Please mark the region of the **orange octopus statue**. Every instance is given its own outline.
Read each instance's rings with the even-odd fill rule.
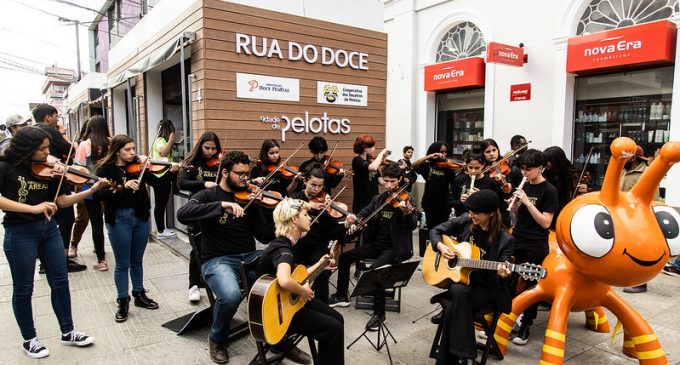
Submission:
[[[518,316],[530,306],[541,301],[553,302],[540,361],[540,365],[563,364],[566,334],[569,312],[586,311],[586,327],[597,332],[610,332],[603,307],[607,308],[618,318],[624,329],[623,353],[638,359],[640,364],[668,364],[665,354],[656,335],[646,321],[611,288],[633,286],[648,282],[659,273],[669,258],[680,254],[680,215],[671,207],[652,201],[652,197],[661,180],[675,162],[680,161],[680,142],[668,142],[662,148],[659,155],[646,170],[632,190],[623,193],[619,189],[619,181],[625,162],[635,154],[636,142],[624,136],[613,140],[610,148],[612,153],[601,191],[589,193],[576,198],[564,207],[557,220],[556,237],[559,248],[552,249],[542,264],[548,273],[546,278],[514,299],[511,314],[501,316],[494,336],[502,352],[506,352],[509,335]]]

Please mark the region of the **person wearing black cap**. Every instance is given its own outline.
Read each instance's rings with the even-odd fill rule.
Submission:
[[[461,242],[468,242],[480,247],[481,259],[500,262],[497,271],[476,271],[471,274],[469,285],[453,282],[444,294],[451,300],[446,308],[442,322],[442,334],[438,347],[436,364],[473,364],[476,356],[476,344],[474,324],[474,316],[477,311],[484,309],[500,310],[504,313],[509,313],[511,309],[511,296],[509,286],[511,272],[506,264],[511,258],[514,240],[503,225],[499,207],[499,199],[497,194],[490,190],[480,190],[470,195],[463,205],[469,211],[435,227],[429,232],[434,251],[439,252],[447,259],[455,258],[453,251],[442,243],[442,236],[447,235]]]

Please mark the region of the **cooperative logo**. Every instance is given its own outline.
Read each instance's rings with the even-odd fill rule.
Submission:
[[[294,133],[310,133],[317,134],[321,133],[340,134],[349,134],[351,131],[350,120],[346,118],[340,119],[330,118],[325,111],[321,117],[310,117],[309,112],[306,111],[303,118],[301,116],[290,118],[284,115],[278,117],[262,116],[259,122],[271,124],[272,130],[281,130],[281,141],[285,142],[286,138],[286,134],[290,129]],[[282,122],[286,122],[284,126],[281,125]]]
[[[338,89],[337,85],[324,85],[324,96],[326,100],[330,103],[333,103],[337,100],[338,96]]]

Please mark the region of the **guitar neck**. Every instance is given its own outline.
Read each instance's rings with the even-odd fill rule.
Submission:
[[[327,258],[325,261],[320,264],[318,268],[317,267],[314,271],[310,272],[306,279],[306,280],[303,281],[303,283],[299,283],[302,285],[305,282],[309,282],[310,284],[329,266],[331,262],[331,258]]]
[[[477,260],[461,258],[458,258],[456,262],[456,266],[486,270],[492,270],[497,271],[498,267],[502,262],[491,261],[487,260]],[[515,271],[517,265],[513,264],[509,264],[508,268],[512,271]]]

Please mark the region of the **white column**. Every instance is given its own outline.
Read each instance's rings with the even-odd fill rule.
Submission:
[[[496,63],[485,63],[484,110],[484,137],[485,139],[494,137],[493,132],[494,122],[495,88],[495,81]]]
[[[553,38],[555,52],[554,83],[553,99],[552,134],[552,144],[563,148],[568,158],[572,156],[573,128],[574,102],[574,91],[575,79],[574,75],[566,73],[567,55],[567,41],[568,37]]]
[[[669,19],[674,22],[679,28],[676,37],[676,50],[674,70],[673,89],[671,110],[670,135],[669,140],[680,141],[680,92],[674,92],[680,84],[680,14],[676,13]],[[677,187],[680,185],[680,167],[674,166],[668,173],[664,181],[662,181],[662,185],[666,187],[666,193],[665,200],[667,204],[676,207],[680,207],[680,188]]]

